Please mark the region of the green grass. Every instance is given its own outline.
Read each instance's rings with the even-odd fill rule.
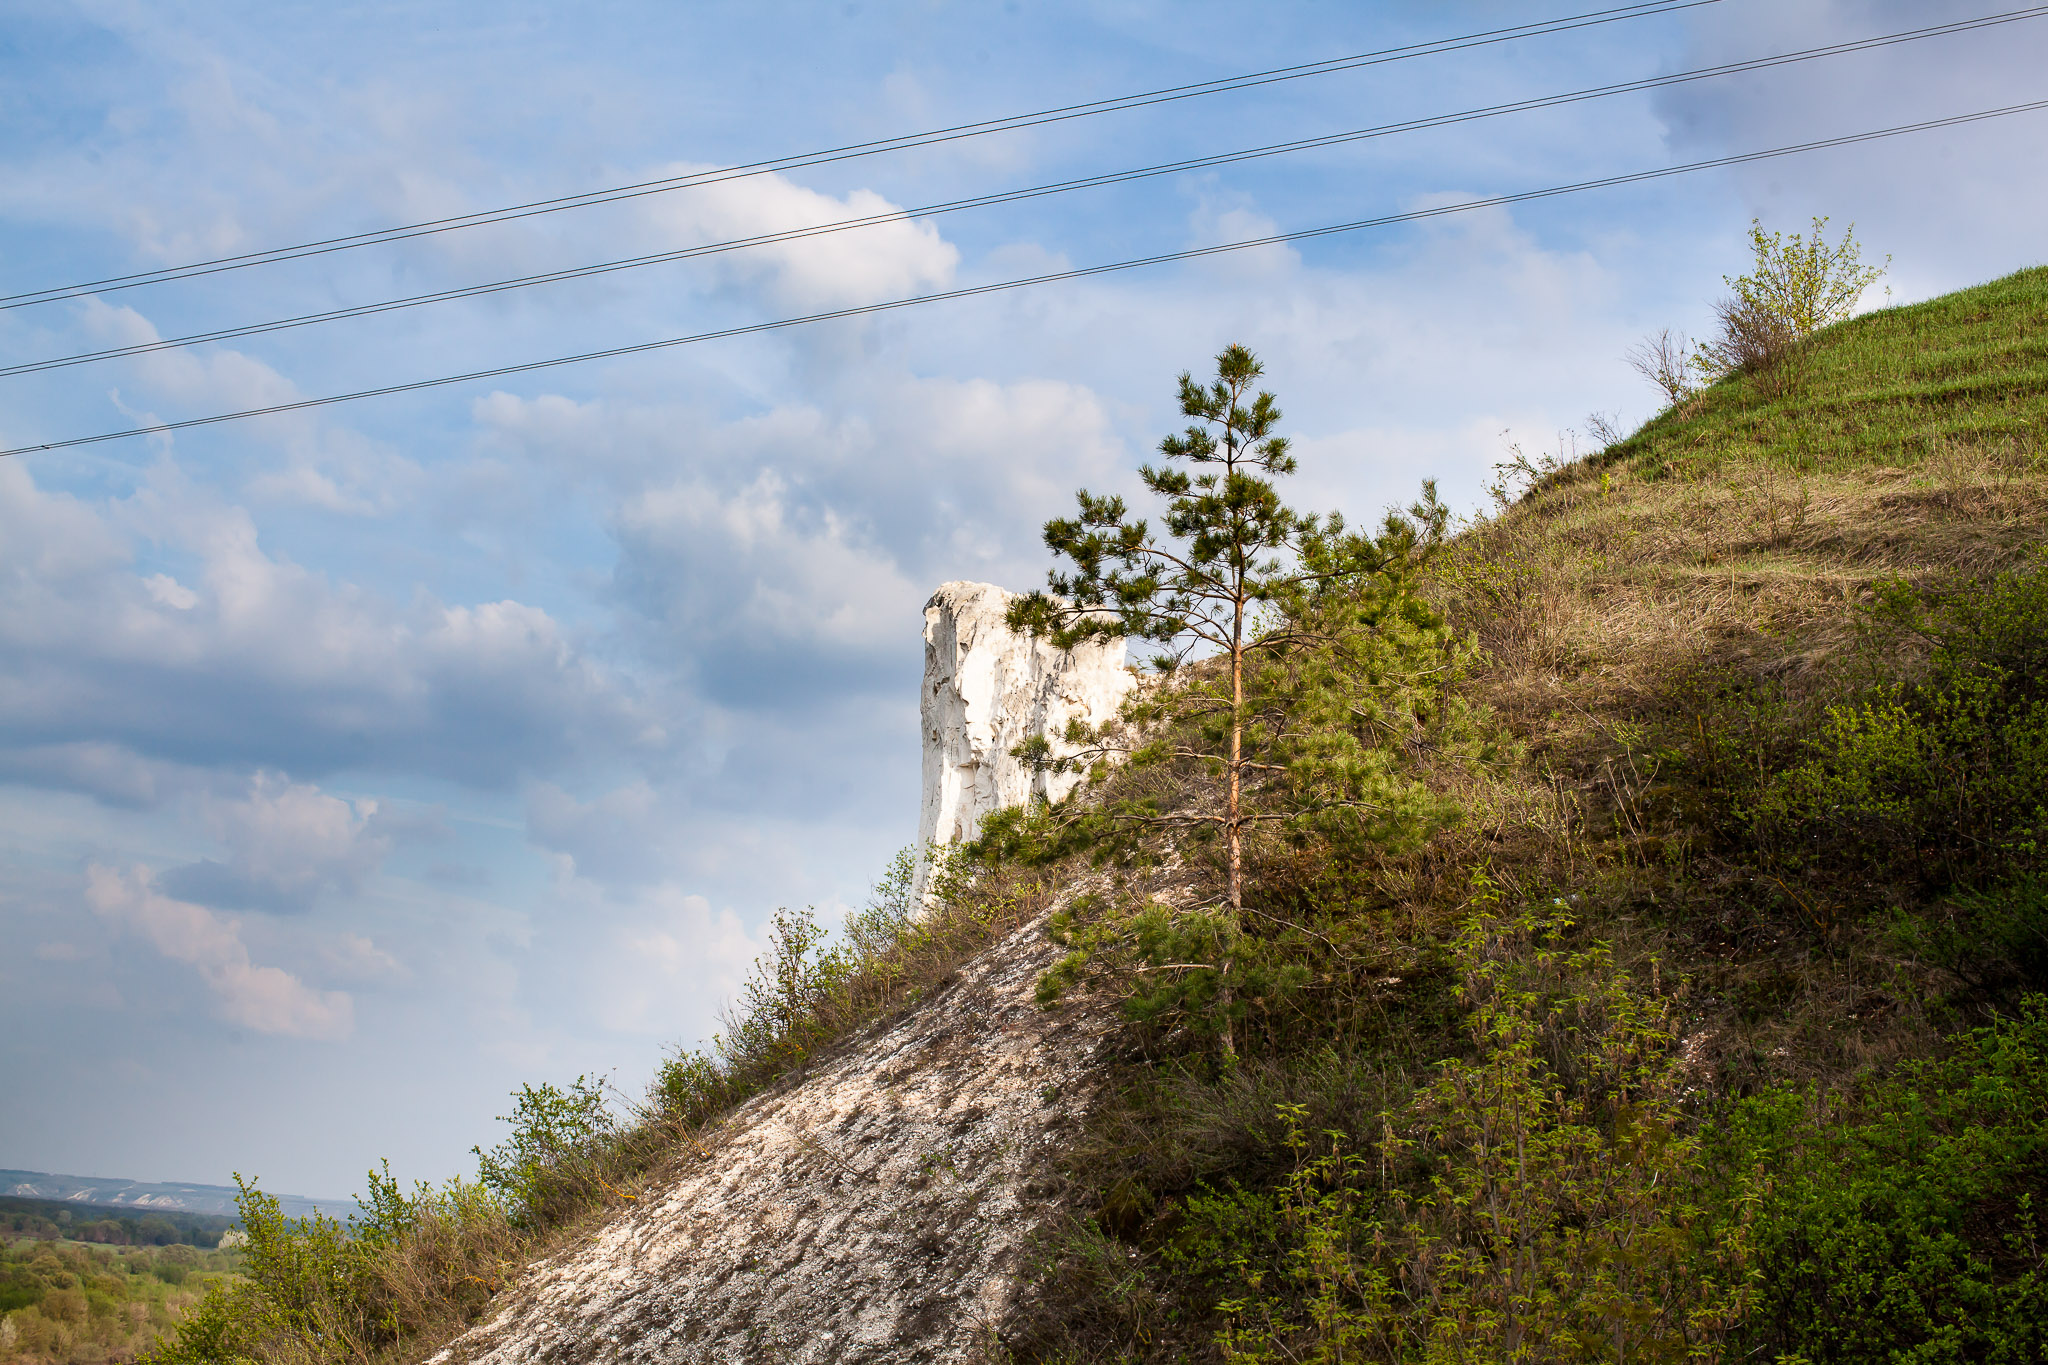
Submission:
[[[1621,465],[1644,477],[1710,478],[1731,461],[1776,461],[1806,472],[1917,465],[1946,441],[1984,449],[2020,439],[2038,441],[2048,414],[2048,267],[2039,267],[1923,303],[1886,309],[1838,325],[1815,336],[1786,391],[1764,399],[1755,380],[1740,375],[1710,388],[1685,410],[1664,414],[1593,461],[1595,468]]]

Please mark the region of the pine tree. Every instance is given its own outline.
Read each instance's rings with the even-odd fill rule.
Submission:
[[[1110,811],[1123,823],[1202,829],[1221,835],[1228,920],[1234,936],[1245,912],[1244,842],[1254,826],[1275,821],[1390,844],[1415,838],[1448,818],[1449,808],[1400,769],[1400,748],[1444,719],[1440,687],[1461,656],[1447,629],[1415,590],[1415,574],[1444,536],[1448,515],[1430,483],[1408,515],[1390,513],[1377,536],[1349,532],[1341,516],[1304,514],[1283,503],[1275,481],[1296,471],[1274,394],[1254,388],[1264,369],[1248,348],[1232,344],[1217,357],[1216,378],[1205,386],[1183,372],[1178,403],[1190,425],[1159,445],[1167,462],[1139,470],[1144,488],[1164,501],[1161,539],[1117,497],[1078,492],[1079,515],[1046,523],[1045,544],[1072,567],[1050,573],[1049,588],[1013,603],[1008,623],[1068,649],[1088,638],[1142,640],[1161,646],[1151,662],[1167,678],[1131,704],[1121,731],[1069,736],[1084,745],[1078,754],[1056,760],[1043,739],[1018,751],[1050,766],[1072,767],[1117,754],[1138,765],[1192,759],[1216,779],[1214,800],[1167,812],[1140,801]],[[1230,1055],[1230,955],[1227,944],[1218,971],[1225,1053]]]

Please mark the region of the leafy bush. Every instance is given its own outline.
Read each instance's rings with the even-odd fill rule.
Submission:
[[[501,1200],[515,1222],[530,1227],[556,1222],[600,1186],[621,1134],[619,1122],[610,1109],[602,1082],[579,1076],[565,1090],[550,1083],[523,1085],[514,1095],[514,1113],[499,1118],[513,1127],[509,1138],[489,1151],[473,1148],[479,1164],[479,1181]],[[407,1211],[388,1178],[382,1186],[373,1172],[369,1227],[387,1241],[403,1230]]]
[[[1700,1146],[1682,1121],[1683,1077],[1671,1048],[1668,998],[1638,993],[1602,944],[1570,948],[1571,923],[1560,902],[1548,915],[1483,916],[1459,939],[1476,1056],[1451,1060],[1374,1134],[1306,1133],[1299,1108],[1285,1110],[1294,1169],[1272,1189],[1223,1188],[1190,1201],[1176,1255],[1187,1263],[1227,1271],[1242,1287],[1222,1300],[1226,1361],[1688,1360],[1706,1354],[1741,1314],[1741,1229],[1718,1235],[1699,1196]]]
[[[1985,584],[1932,593],[1898,582],[1885,587],[1871,618],[1882,639],[1924,642],[1930,652],[1924,673],[1914,681],[1876,685],[1861,699],[1830,708],[1805,759],[1767,782],[1753,807],[1753,828],[1782,865],[1797,872],[1812,867],[1858,878],[1870,886],[1987,891],[2004,880],[2048,872],[2048,602],[2048,562],[2038,558]]]
[[[1749,1356],[1783,1352],[1817,1365],[1919,1365],[1967,1361],[2011,1365],[2048,1359],[2048,1247],[2038,1223],[2048,1203],[2048,999],[2036,996],[2017,1015],[1976,1031],[1946,1060],[1916,1065],[1854,1097],[1780,1089],[1739,1104],[1714,1141],[1728,1191],[1741,1193],[1755,1279],[1755,1302],[1739,1337]]]
[[[1723,279],[1733,293],[1715,306],[1718,336],[1697,346],[1669,328],[1653,333],[1624,357],[1631,368],[1657,386],[1673,410],[1687,409],[1700,387],[1736,375],[1749,375],[1766,397],[1777,397],[1789,387],[1803,343],[1821,329],[1850,317],[1865,290],[1884,274],[1885,266],[1864,266],[1852,224],[1837,244],[1827,242],[1825,217],[1813,218],[1811,234],[1768,232],[1754,219],[1750,227],[1751,271]]]
[[[244,1279],[214,1287],[200,1305],[180,1322],[176,1334],[146,1356],[151,1365],[228,1365],[272,1359],[294,1343],[303,1343],[307,1359],[344,1360],[365,1342],[360,1307],[371,1271],[370,1248],[349,1238],[345,1226],[321,1214],[307,1220],[287,1220],[277,1199],[236,1173],[237,1203],[246,1237]]]
[[[478,1313],[530,1244],[529,1235],[514,1227],[497,1195],[481,1184],[456,1179],[439,1188],[420,1184],[407,1195],[386,1170],[369,1173],[370,1193],[359,1200],[361,1212],[344,1223],[322,1216],[301,1220],[284,1217],[278,1200],[237,1174],[237,1203],[246,1237],[241,1279],[213,1284],[207,1295],[145,1359],[151,1365],[216,1365],[247,1361],[343,1362],[370,1359],[410,1336],[465,1323]],[[539,1150],[529,1126],[498,1152]]]
[[[1831,246],[1825,238],[1826,217],[1812,219],[1811,236],[1764,231],[1756,219],[1751,225],[1752,270],[1743,276],[1725,279],[1741,309],[1783,328],[1797,342],[1825,327],[1849,317],[1864,291],[1884,274],[1885,266],[1864,267],[1852,224],[1840,242]]]

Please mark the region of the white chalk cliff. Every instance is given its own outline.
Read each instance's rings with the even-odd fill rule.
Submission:
[[[1004,618],[1016,595],[989,584],[955,581],[942,585],[925,607],[925,665],[921,709],[923,736],[923,791],[919,848],[971,840],[987,814],[1038,797],[1058,801],[1081,780],[1080,774],[1046,772],[1012,756],[1011,749],[1035,736],[1046,736],[1057,755],[1075,752],[1062,736],[1072,718],[1094,727],[1112,718],[1135,683],[1121,641],[1088,641],[1070,652],[1009,629]]]

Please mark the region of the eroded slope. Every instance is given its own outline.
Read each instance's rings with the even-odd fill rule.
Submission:
[[[1056,954],[1039,917],[1021,927],[966,967],[943,991],[784,1086],[741,1107],[691,1156],[583,1244],[532,1267],[485,1322],[431,1358],[435,1365],[529,1362],[936,1362],[967,1359],[1010,1302],[1024,1239],[1042,1217],[1050,1152],[1078,1117],[1108,1019],[1086,1005],[1045,1013],[1031,999],[1036,979]]]

